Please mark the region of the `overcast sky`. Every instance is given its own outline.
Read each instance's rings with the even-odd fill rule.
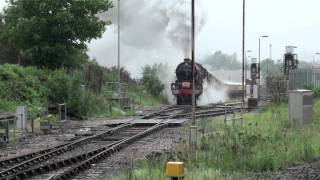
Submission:
[[[311,61],[314,53],[320,50],[320,37],[318,34],[320,31],[320,0],[247,0],[247,18],[246,22],[247,26],[246,33],[246,48],[253,51],[250,55],[258,57],[258,37],[261,35],[268,35],[271,37],[262,40],[262,58],[269,57],[269,44],[273,44],[272,52],[274,59],[281,59],[286,45],[294,45],[298,47],[297,52],[301,60]],[[237,52],[239,59],[241,54],[242,20],[242,0],[202,0],[208,17],[207,22],[198,36],[196,49],[198,57],[220,50],[227,53]],[[105,62],[99,53],[102,51],[95,51],[99,47],[104,46],[105,41],[93,41],[90,45],[90,55],[97,58],[100,63],[107,65],[115,65],[117,61],[111,61]],[[0,4],[3,8],[6,0],[0,0]],[[110,41],[115,41],[115,38],[109,38]],[[104,37],[105,40],[108,35],[109,30]],[[108,52],[112,54],[117,52]]]

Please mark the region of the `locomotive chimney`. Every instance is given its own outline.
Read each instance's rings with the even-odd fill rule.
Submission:
[[[190,62],[192,60],[190,58],[186,58],[185,57],[184,62]]]

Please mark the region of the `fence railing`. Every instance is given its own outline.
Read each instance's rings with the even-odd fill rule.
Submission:
[[[224,123],[226,126],[228,121],[232,121],[232,126],[234,127],[236,123],[237,120],[240,120],[240,125],[244,124],[243,123],[243,122],[244,104],[241,102],[235,102],[231,103],[226,103],[221,106],[224,110]]]
[[[319,88],[320,86],[320,67],[312,67],[314,68],[304,69],[299,69],[291,70],[289,76],[289,90],[298,89],[303,89],[307,87],[310,88]]]

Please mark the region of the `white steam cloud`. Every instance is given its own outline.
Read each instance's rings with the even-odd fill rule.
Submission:
[[[190,57],[191,37],[191,0],[121,0],[120,10],[121,30],[121,63],[133,76],[137,77],[141,76],[141,68],[143,65],[157,63],[166,63],[172,67],[176,67],[185,57]],[[100,15],[104,19],[111,20],[114,25],[110,26],[102,39],[94,41],[89,45],[90,50],[89,54],[94,54],[97,59],[105,65],[117,65],[117,59],[117,2],[119,1],[114,1],[115,7],[109,11]],[[196,35],[200,32],[206,21],[206,14],[201,4],[201,1],[196,1]],[[173,74],[174,72],[169,72]]]
[[[199,105],[201,106],[210,104],[220,102],[225,102],[227,98],[226,90],[222,88],[223,89],[219,88],[219,89],[213,84],[209,84],[206,80],[203,85],[203,92],[201,96],[199,97],[198,104]]]
[[[162,91],[163,95],[167,98],[169,104],[176,104],[175,98],[172,93],[171,90],[171,82],[172,84],[175,80],[175,74],[171,72],[174,72],[174,68],[173,70],[172,67],[168,66],[168,64],[165,64],[158,69],[157,76],[161,82],[162,83],[164,84],[165,88],[163,92]]]

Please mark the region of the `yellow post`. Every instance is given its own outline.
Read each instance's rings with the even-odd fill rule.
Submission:
[[[166,176],[171,178],[171,180],[183,180],[184,178],[184,163],[182,162],[168,162],[166,165]]]

